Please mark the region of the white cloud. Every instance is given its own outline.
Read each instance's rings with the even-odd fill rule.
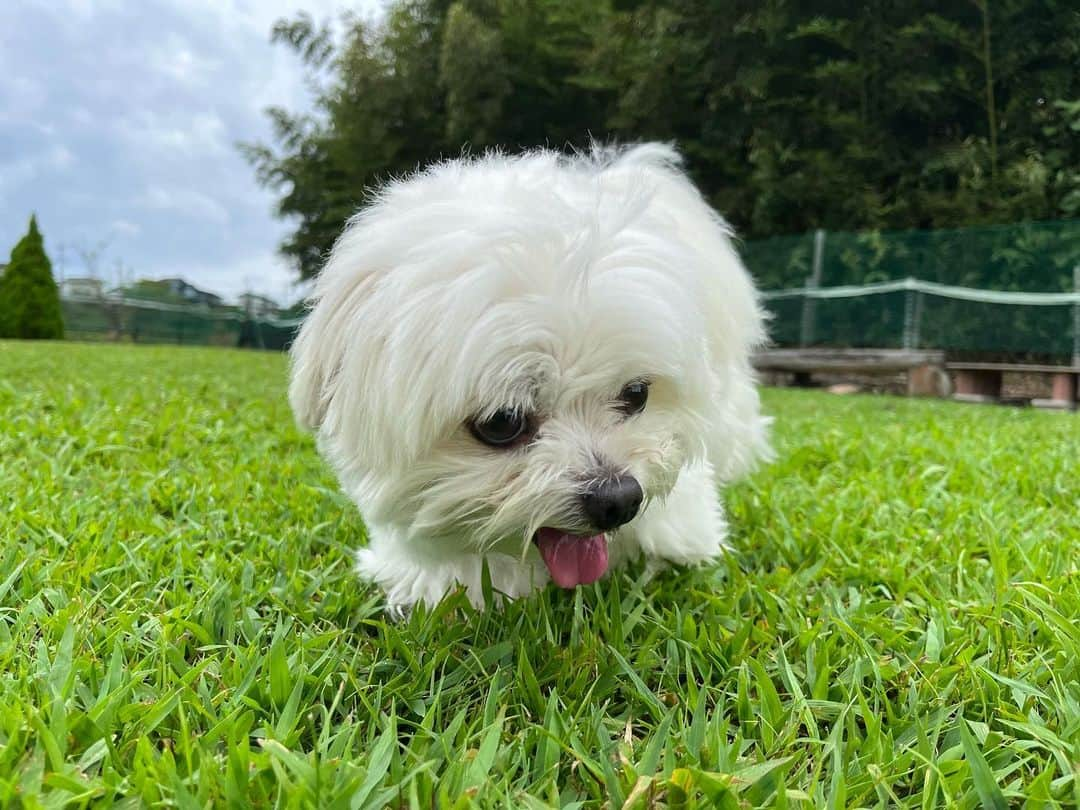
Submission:
[[[206,193],[188,188],[167,188],[156,186],[148,189],[137,200],[138,204],[155,210],[173,212],[189,219],[207,221],[223,225],[228,224],[230,216],[227,207]]]
[[[114,119],[110,125],[117,138],[138,153],[155,161],[172,160],[180,158],[202,158],[227,152],[232,153],[225,122],[212,110],[191,111],[174,109],[157,111],[143,109]]]
[[[68,148],[61,144],[57,144],[49,148],[46,159],[50,167],[56,170],[60,170],[70,167],[75,161],[75,156]]]
[[[7,192],[37,177],[54,174],[72,166],[76,159],[72,151],[62,144],[52,144],[31,154],[23,154],[5,162],[0,162],[0,193]]]
[[[157,43],[146,51],[146,59],[148,69],[161,75],[166,81],[193,88],[207,85],[222,69],[222,61],[205,52],[197,53],[187,38],[175,32],[166,33],[163,43]]]
[[[2,57],[2,40],[0,40],[0,124],[25,120],[39,111],[46,101],[46,89],[42,82],[32,77],[16,74]],[[1,74],[8,70],[8,74],[5,78]]]
[[[300,60],[285,47],[270,44],[270,28],[277,19],[294,16],[302,7],[319,20],[336,17],[344,4],[366,17],[382,12],[383,0],[139,0],[0,0],[0,257],[21,234],[31,211],[37,211],[50,247],[107,243],[102,266],[121,262],[139,277],[183,276],[212,291],[234,294],[250,289],[289,302],[294,272],[275,250],[289,227],[272,216],[274,196],[255,182],[254,173],[235,146],[237,142],[270,140],[270,125],[261,111],[274,104],[302,113],[311,103]]]
[[[114,232],[122,236],[137,236],[141,231],[141,227],[137,224],[125,219],[114,219],[110,225],[110,231]]]
[[[93,125],[95,121],[95,115],[87,107],[79,105],[72,108],[66,111],[71,125],[78,127],[84,127]]]
[[[49,15],[56,24],[72,30],[76,30],[106,13],[112,13],[123,9],[124,0],[15,0],[12,4],[14,12],[32,10]]]
[[[279,18],[291,18],[301,11],[305,11],[317,20],[337,17],[345,7],[368,17],[381,13],[386,4],[386,0],[362,0],[346,3],[341,0],[165,0],[165,4],[184,16],[210,20],[231,35],[237,35],[242,32],[268,38],[271,27]]]

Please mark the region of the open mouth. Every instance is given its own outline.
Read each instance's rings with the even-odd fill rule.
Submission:
[[[605,534],[586,536],[572,534],[548,527],[543,527],[537,531],[533,538],[549,571],[552,581],[561,588],[570,588],[591,583],[600,578],[608,568],[608,540]]]

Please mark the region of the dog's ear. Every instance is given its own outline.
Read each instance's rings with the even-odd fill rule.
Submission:
[[[312,302],[310,310],[291,348],[291,376],[289,388],[289,401],[298,424],[307,429],[316,430],[322,423],[331,395],[330,388],[341,362],[340,338],[331,330],[327,330],[327,318],[316,302]]]
[[[703,302],[707,323],[710,362],[718,384],[715,391],[714,418],[717,428],[710,437],[710,456],[721,480],[731,481],[751,471],[759,461],[768,461],[772,456],[768,430],[771,420],[762,416],[756,376],[751,357],[767,342],[766,317],[752,279],[737,252],[731,227],[699,197],[699,209],[693,218],[708,272]]]
[[[317,280],[315,290],[309,301],[309,312],[291,348],[291,377],[289,389],[289,400],[298,423],[305,428],[316,430],[321,427],[338,388],[339,379],[353,331],[360,327],[356,322],[373,282],[373,274],[358,247],[361,225],[354,220],[336,244],[326,265]]]

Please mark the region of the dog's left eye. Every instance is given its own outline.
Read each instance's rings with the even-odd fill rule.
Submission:
[[[529,426],[529,417],[518,409],[503,409],[482,420],[474,420],[469,423],[470,430],[479,441],[494,447],[506,447],[516,443],[525,436]]]
[[[622,412],[629,416],[640,412],[644,409],[648,399],[649,385],[648,381],[638,380],[627,384],[619,394],[619,407]]]

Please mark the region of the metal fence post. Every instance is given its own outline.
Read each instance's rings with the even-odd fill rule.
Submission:
[[[812,270],[804,288],[808,290],[815,290],[820,287],[823,270],[823,264],[826,233],[824,229],[816,229],[814,236],[814,245]],[[803,347],[810,345],[815,338],[816,300],[804,294],[800,338],[800,342]]]
[[[904,349],[909,350],[917,348],[921,339],[921,326],[923,303],[923,298],[916,279],[909,277],[905,281],[906,287],[902,344]]]
[[[1080,367],[1080,301],[1075,301],[1073,305],[1073,352],[1072,365],[1075,367]],[[1080,294],[1080,265],[1076,265],[1073,272],[1074,278],[1074,293]]]

